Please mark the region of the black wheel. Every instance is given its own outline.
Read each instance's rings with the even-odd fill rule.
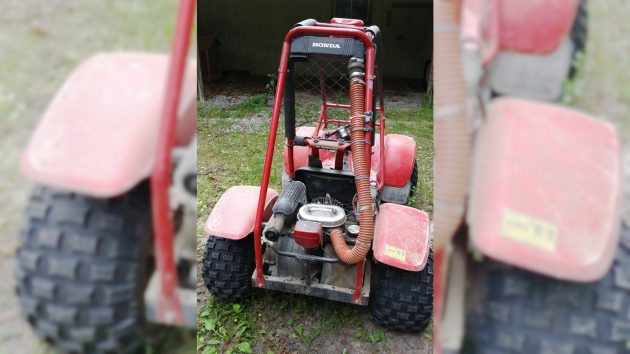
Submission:
[[[378,324],[389,329],[407,332],[420,331],[428,325],[431,319],[433,306],[433,255],[431,251],[425,268],[419,272],[406,271],[380,263],[375,266],[375,274],[372,281],[372,291],[370,295],[370,304],[374,321]]]
[[[411,188],[408,200],[413,196],[417,188],[418,178],[418,168],[417,161],[414,161],[414,163],[410,179]]]
[[[571,30],[571,40],[573,44],[572,65],[569,74],[569,78],[573,78],[577,72],[576,61],[579,53],[584,53],[585,51],[588,29],[588,21],[587,0],[581,0],[579,6],[577,15]]]
[[[143,295],[151,229],[148,185],[144,183],[127,194],[112,199],[98,199],[43,187],[36,188],[30,198],[26,211],[26,226],[21,235],[21,244],[17,251],[17,293],[23,314],[39,336],[60,351],[70,353],[123,353],[134,352],[143,346]]]
[[[209,237],[207,241],[202,265],[203,267],[202,272],[205,285],[212,294],[222,300],[227,301],[240,301],[247,297],[251,290],[251,277],[255,268],[255,261],[253,241],[253,237],[251,234],[240,240],[233,240],[212,236]]]
[[[630,231],[626,225],[622,231],[621,240],[613,266],[605,277],[596,283],[582,284],[556,280],[493,262],[483,262],[474,275],[472,295],[468,307],[466,337],[464,347],[467,353],[630,353],[628,342],[630,335],[630,267]]]

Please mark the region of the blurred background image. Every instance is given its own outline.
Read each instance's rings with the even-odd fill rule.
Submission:
[[[19,241],[20,230],[25,227],[24,209],[35,184],[19,172],[20,159],[30,137],[53,97],[71,73],[86,59],[99,52],[127,51],[168,53],[173,43],[179,2],[174,0],[148,1],[8,1],[0,2],[0,131],[0,152],[3,158],[0,164],[0,231],[2,238],[0,249],[0,353],[52,353],[56,350],[44,343],[43,338],[55,338],[55,347],[70,350],[82,341],[89,342],[94,338],[102,337],[105,332],[91,332],[88,325],[81,333],[79,328],[62,325],[76,320],[84,324],[85,319],[75,317],[70,309],[50,305],[44,310],[39,306],[36,311],[46,311],[47,322],[42,318],[37,327],[40,336],[35,335],[24,316],[29,313],[28,302],[23,303],[24,313],[20,311],[15,291],[15,254]],[[148,325],[143,337],[139,338],[141,351],[149,353],[189,353],[195,351],[195,335],[193,331],[181,328]],[[43,301],[55,285],[40,280],[37,288],[30,289]],[[63,296],[65,300],[78,299],[81,293],[78,288],[63,294],[58,293],[49,296]],[[110,292],[91,296],[124,296],[126,289],[111,287]],[[95,77],[89,86],[98,87],[99,78]],[[96,346],[89,350],[85,347],[74,351],[97,351]],[[41,265],[52,272],[55,264]],[[131,348],[112,348],[110,343],[110,349],[114,352]],[[65,343],[57,338],[67,338]]]
[[[630,352],[630,285],[630,223],[630,143],[627,56],[630,44],[623,34],[628,27],[621,14],[629,8],[625,2],[568,1],[510,2],[440,0],[435,4],[436,100],[435,115],[435,195],[436,287],[436,353],[626,353]]]

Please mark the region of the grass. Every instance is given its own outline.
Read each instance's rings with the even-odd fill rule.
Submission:
[[[338,303],[328,303],[324,300],[290,294],[286,294],[256,290],[254,298],[237,304],[218,302],[211,299],[199,306],[198,321],[197,346],[198,352],[206,354],[215,353],[252,353],[247,348],[263,353],[279,353],[296,346],[310,353],[313,349],[314,340],[319,337],[339,333],[343,328],[368,319],[367,314],[359,307]],[[373,335],[381,339],[377,343],[385,339],[385,332],[379,329],[362,328],[358,330],[367,334],[360,339],[370,342],[369,336]]]
[[[216,301],[203,289],[198,292],[199,296],[197,347],[199,353],[248,353],[250,349],[258,353],[301,352],[310,352],[317,349],[317,343],[329,343],[326,338],[342,335],[370,347],[370,351],[387,350],[388,340],[399,334],[375,326],[371,321],[367,308],[310,297],[255,289],[253,299],[237,304],[229,304]],[[201,260],[205,239],[202,226],[211,209],[225,190],[234,185],[260,185],[268,134],[271,109],[267,104],[267,95],[253,95],[242,101],[223,108],[209,102],[199,103],[197,124],[198,134],[198,260]],[[432,133],[432,105],[430,100],[424,100],[415,109],[388,109],[387,114],[387,132],[412,136],[417,141],[417,157],[419,169],[419,182],[412,205],[428,212],[432,211],[432,160],[433,156]],[[281,123],[276,140],[270,187],[280,191],[281,183],[280,178],[284,137]],[[297,107],[298,125],[313,125],[320,107],[312,103]],[[350,350],[342,345],[339,352]],[[340,113],[333,110],[329,113],[333,115]]]
[[[578,108],[591,113],[598,117],[608,119],[617,125],[625,150],[630,144],[630,122],[627,118],[630,105],[630,73],[628,69],[630,62],[628,55],[630,51],[630,41],[626,35],[630,29],[630,23],[627,19],[627,14],[630,9],[630,3],[619,0],[611,1],[588,1],[589,23],[588,36],[585,56],[581,62],[576,78],[572,84],[578,87],[571,103]]]

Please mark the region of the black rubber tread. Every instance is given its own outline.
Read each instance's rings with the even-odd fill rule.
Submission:
[[[412,172],[410,178],[410,182],[411,186],[410,193],[408,199],[412,197],[414,194],[417,187],[419,171],[418,173],[418,166],[417,161],[414,161],[414,166],[413,164]]]
[[[576,59],[579,53],[585,53],[588,30],[588,21],[587,0],[580,0],[580,2],[577,15],[571,30],[571,38],[574,47],[572,55],[572,65],[569,74],[569,78],[573,78],[577,74]]]
[[[556,280],[490,261],[483,262],[475,271],[472,295],[468,306],[466,338],[464,343],[465,353],[593,353],[630,353],[628,342],[630,336],[630,229],[624,225],[615,261],[608,274],[597,283],[581,284]]]
[[[413,332],[422,330],[430,323],[433,309],[433,254],[431,250],[425,269],[419,272],[407,271],[380,263],[374,266],[375,272],[371,285],[370,304],[374,322],[389,329],[407,332]]]
[[[202,266],[202,271],[204,282],[208,290],[216,297],[224,301],[237,302],[246,298],[251,293],[251,277],[255,268],[255,260],[253,240],[253,236],[251,234],[240,240],[232,240],[213,236],[209,236],[206,245]]]
[[[98,199],[44,187],[37,187],[30,197],[26,211],[26,225],[21,234],[21,243],[17,251],[16,290],[23,315],[34,329],[38,336],[63,353],[123,353],[134,352],[143,346],[143,311],[142,297],[145,283],[144,275],[148,254],[145,247],[151,233],[150,202],[148,184],[143,183],[127,194],[111,199]]]

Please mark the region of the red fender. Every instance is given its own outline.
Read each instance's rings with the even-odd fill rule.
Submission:
[[[416,144],[414,139],[408,136],[393,134],[387,134],[385,138],[385,172],[384,185],[392,187],[401,188],[405,186],[409,180],[411,176],[414,164],[416,160]]]
[[[235,186],[228,189],[221,197],[212,210],[209,217],[206,222],[204,230],[209,235],[236,240],[241,239],[252,233],[254,229],[258,200],[260,191],[260,187],[256,186]],[[272,208],[278,197],[278,192],[270,188],[267,191],[264,211],[263,220],[268,220],[271,216],[272,212]]]
[[[580,0],[565,0],[561,1],[551,0],[527,1],[499,0],[500,11],[499,28],[499,45],[501,50],[532,54],[547,55],[556,50],[561,43],[569,34],[578,10]]]
[[[497,99],[489,105],[488,118],[478,133],[473,162],[471,193],[467,218],[471,239],[474,247],[493,259],[537,273],[565,280],[587,282],[601,278],[608,271],[617,247],[619,218],[618,214],[621,186],[620,149],[618,137],[613,126],[609,123],[594,119],[584,113],[553,105],[508,98]]]
[[[426,265],[430,249],[429,219],[428,214],[420,210],[406,206],[390,203],[380,205],[375,221],[375,229],[372,249],[374,256],[379,262],[398,268],[410,271],[422,271]]]
[[[160,124],[161,110],[169,59],[168,55],[135,53],[103,53],[92,57],[79,66],[66,81],[53,99],[31,138],[22,158],[21,165],[22,171],[30,178],[38,182],[98,197],[111,197],[125,192],[151,174]],[[195,135],[196,73],[196,63],[191,60],[187,65],[179,114],[180,118],[176,140],[179,145],[187,145]]]
[[[555,51],[569,34],[578,10],[579,0],[565,0],[561,1],[551,0],[525,1],[501,0],[462,0],[462,38],[465,43],[474,43],[481,50],[481,58],[484,65],[489,63],[499,51],[517,52],[525,54],[548,55]]]

